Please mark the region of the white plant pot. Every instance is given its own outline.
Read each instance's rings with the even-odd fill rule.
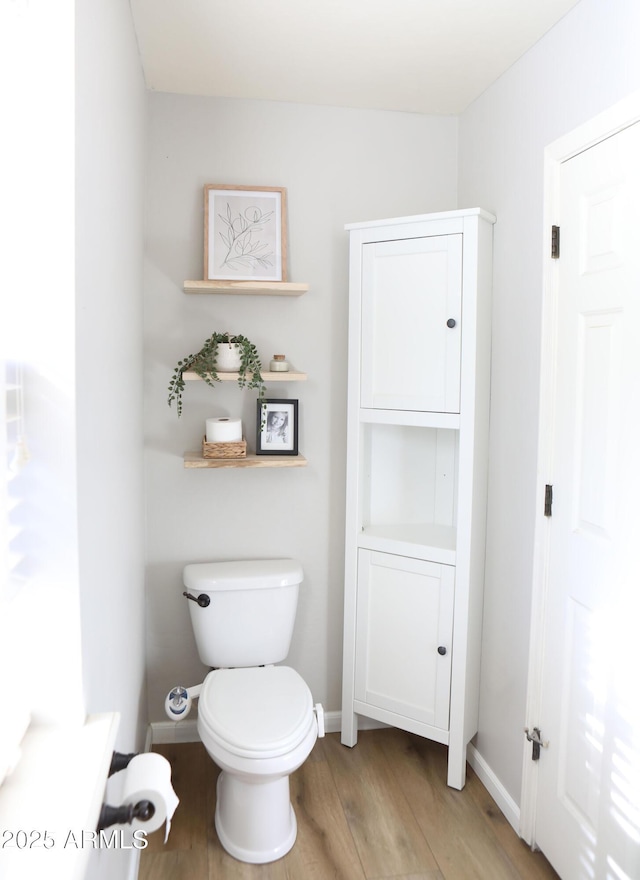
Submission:
[[[230,344],[226,342],[222,342],[218,344],[216,367],[217,370],[223,372],[239,372],[241,364],[241,355],[239,345],[234,343]]]

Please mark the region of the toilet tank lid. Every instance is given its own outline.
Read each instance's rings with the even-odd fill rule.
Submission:
[[[183,573],[183,583],[187,588],[200,591],[232,590],[285,587],[300,584],[303,579],[303,570],[299,562],[293,559],[253,560],[199,563],[185,565]]]

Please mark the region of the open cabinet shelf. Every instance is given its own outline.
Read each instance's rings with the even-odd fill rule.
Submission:
[[[441,564],[456,565],[456,528],[430,523],[395,523],[390,524],[371,525],[364,527],[358,538],[358,547],[415,558],[428,559]]]

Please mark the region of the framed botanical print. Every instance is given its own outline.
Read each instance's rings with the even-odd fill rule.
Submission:
[[[204,235],[204,280],[273,281],[286,281],[286,189],[278,187],[257,187],[209,184],[204,187],[205,230]]]

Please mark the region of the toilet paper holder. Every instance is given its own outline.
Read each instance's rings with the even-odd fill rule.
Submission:
[[[155,813],[155,805],[150,801],[144,800],[134,805],[131,804],[114,807],[103,803],[101,809],[97,827],[97,831],[103,830],[115,824],[131,824],[135,818],[143,822],[151,819]]]
[[[102,804],[97,827],[97,831],[103,830],[115,824],[131,824],[134,818],[144,822],[149,820],[155,815],[155,806],[150,800],[143,800],[135,804],[127,804],[115,807],[105,803]],[[108,777],[126,768],[137,753],[130,753],[126,754],[114,751],[108,773]]]

